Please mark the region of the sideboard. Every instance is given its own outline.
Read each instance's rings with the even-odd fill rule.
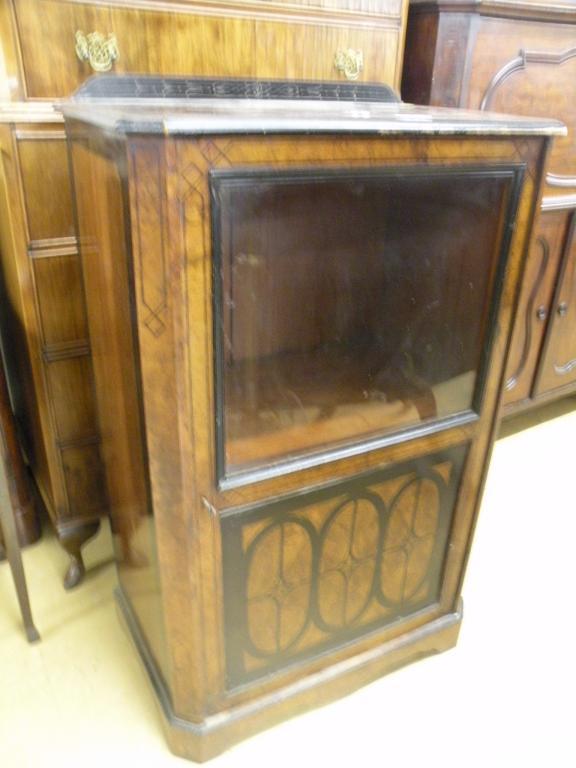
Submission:
[[[303,101],[311,85],[247,83],[111,77],[88,82],[64,109],[72,161],[104,462],[119,575],[119,602],[158,699],[173,751],[201,761],[287,716],[328,701],[406,663],[455,645],[461,620],[460,590],[495,432],[519,284],[551,136],[565,134],[558,122],[370,101],[370,91]]]
[[[81,580],[84,569],[80,547],[97,530],[99,517],[109,508],[103,480],[99,428],[96,417],[91,346],[87,326],[64,131],[61,116],[53,110],[54,101],[70,95],[88,76],[101,71],[268,78],[311,79],[320,81],[385,83],[399,90],[408,0],[292,0],[232,0],[226,3],[209,0],[117,0],[93,3],[82,0],[7,0],[0,5],[0,185],[2,225],[1,243],[4,293],[8,300],[8,363],[12,392],[30,466],[61,541],[72,559],[64,584],[71,588]]]
[[[576,391],[576,5],[572,3],[537,0],[410,0],[410,7],[402,90],[405,100],[421,104],[443,105],[519,114],[558,117],[570,129],[567,137],[556,142],[549,158],[540,214],[530,255],[522,281],[522,290],[504,396],[504,414],[510,414]]]

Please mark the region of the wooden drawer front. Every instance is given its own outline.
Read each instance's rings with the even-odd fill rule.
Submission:
[[[506,113],[558,118],[569,127],[568,137],[555,138],[548,166],[546,195],[576,193],[576,24],[556,24],[498,19],[482,18],[470,67],[471,74],[467,106]]]
[[[52,129],[48,131],[19,131],[18,148],[29,237],[31,248],[41,247],[52,244],[48,241],[74,237],[74,228],[70,185],[65,137],[62,130]]]
[[[522,283],[522,289],[512,341],[504,398],[505,405],[521,401],[530,397],[535,371],[546,327],[557,274],[565,239],[567,214],[563,211],[541,213]]]
[[[551,307],[551,316],[542,359],[534,394],[540,395],[552,390],[576,383],[576,239],[575,235],[576,223],[576,212],[572,211],[567,216],[566,236],[563,251],[563,261],[558,284]]]
[[[202,6],[198,13],[151,11],[93,6],[60,0],[15,0],[27,94],[31,98],[61,97],[69,95],[94,72],[89,63],[79,61],[75,51],[75,35],[78,30],[88,33],[95,31],[116,36],[119,55],[111,67],[114,72],[152,73],[177,75],[265,77],[340,80],[346,77],[335,68],[334,57],[338,50],[351,48],[363,52],[363,67],[358,80],[388,83],[399,87],[399,47],[403,42],[400,0],[388,3],[390,15],[386,15],[386,8],[377,15],[330,12],[317,8],[305,12],[277,4],[270,9],[268,4],[256,5],[251,19],[242,5],[225,13],[213,4]]]

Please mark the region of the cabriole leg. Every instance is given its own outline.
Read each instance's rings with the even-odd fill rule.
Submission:
[[[84,578],[85,570],[81,549],[84,544],[90,539],[95,536],[99,529],[100,525],[99,519],[90,521],[78,522],[58,528],[58,533],[59,541],[70,557],[70,564],[64,579],[64,587],[68,590],[78,586]]]

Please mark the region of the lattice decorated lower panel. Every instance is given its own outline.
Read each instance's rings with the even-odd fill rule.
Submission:
[[[224,599],[228,681],[231,687],[343,644],[437,602],[452,514],[467,449],[466,445],[348,480],[321,489],[249,509],[227,513],[222,520],[224,555]]]

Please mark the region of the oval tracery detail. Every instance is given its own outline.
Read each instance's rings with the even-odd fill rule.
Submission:
[[[437,482],[429,477],[416,477],[409,481],[397,494],[390,507],[390,514],[382,548],[380,563],[380,600],[386,604],[399,607],[408,602],[420,599],[428,576],[437,538],[440,510],[440,493]]]
[[[316,607],[319,623],[324,629],[332,631],[349,626],[359,619],[366,610],[372,599],[376,572],[382,523],[381,516],[383,506],[380,498],[366,495],[347,499],[336,508],[321,529],[316,598]]]
[[[246,602],[246,625],[252,653],[256,655],[268,655],[282,653],[293,647],[305,631],[309,618],[311,589],[313,570],[313,547],[310,530],[306,522],[293,518],[288,518],[270,525],[257,535],[247,551],[248,569],[245,586]]]

